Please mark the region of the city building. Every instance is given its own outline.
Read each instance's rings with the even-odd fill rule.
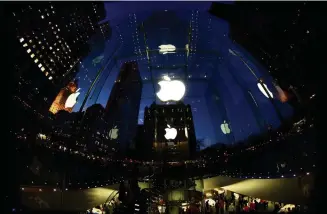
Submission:
[[[154,103],[149,107],[146,107],[144,113],[145,145],[151,145],[153,149],[153,158],[166,160],[169,161],[174,161],[190,159],[194,157],[196,150],[196,140],[193,117],[192,115],[191,106],[181,103],[170,105],[158,105]]]
[[[128,148],[135,136],[137,131],[138,117],[142,92],[142,82],[137,62],[128,62],[123,64],[116,80],[111,91],[107,104],[105,108],[105,116],[109,126],[107,127],[110,140],[119,143],[122,152]]]
[[[77,88],[78,86],[77,81],[73,81],[75,82],[70,82],[66,87],[62,88],[53,102],[49,110],[51,113],[56,114],[58,111],[63,110],[67,111],[68,112],[72,112],[73,108],[73,106],[67,106],[66,103],[69,96],[77,92],[78,88]]]
[[[106,36],[109,28],[105,23],[101,28],[97,23],[105,17],[105,10],[102,2],[96,2],[81,4],[76,3],[65,5],[53,2],[46,2],[42,3],[8,3],[6,6],[9,38],[8,42],[11,49],[16,51],[11,56],[17,60],[12,60],[14,75],[17,85],[15,84],[13,88],[15,96],[30,106],[34,111],[46,113],[61,88],[65,86],[76,76],[77,70],[77,66],[83,57],[87,56],[90,48],[88,42],[91,36],[95,34],[97,30],[102,30]]]

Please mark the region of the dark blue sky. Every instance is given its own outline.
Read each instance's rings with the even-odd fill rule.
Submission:
[[[106,20],[110,21],[113,31],[111,39],[104,44],[95,44],[89,56],[85,58],[81,64],[78,76],[81,93],[78,103],[74,107],[75,111],[79,109],[86,92],[92,81],[95,77],[98,69],[114,55],[118,58],[117,66],[113,60],[104,72],[99,82],[87,103],[86,107],[98,102],[105,106],[113,84],[118,74],[118,70],[122,63],[131,60],[137,60],[143,81],[143,88],[139,119],[139,123],[143,122],[143,108],[155,101],[160,102],[155,98],[149,69],[145,49],[144,32],[140,30],[140,26],[143,21],[147,39],[147,44],[150,50],[158,49],[160,44],[173,44],[180,50],[173,54],[160,55],[157,50],[150,53],[153,76],[158,79],[163,75],[168,75],[173,79],[181,79],[186,83],[187,91],[183,102],[192,105],[197,139],[205,139],[206,146],[219,142],[224,143],[229,143],[247,138],[250,134],[259,134],[268,123],[277,128],[280,123],[275,111],[269,100],[258,90],[256,78],[238,57],[230,54],[230,49],[242,56],[257,76],[264,79],[268,87],[274,94],[274,100],[279,109],[286,118],[292,114],[292,108],[286,103],[282,103],[277,99],[277,92],[268,71],[262,66],[250,59],[248,54],[228,38],[229,26],[225,21],[211,16],[207,11],[210,6],[211,2],[168,2],[159,2],[153,3],[149,2],[121,2],[117,3],[106,3],[107,16]],[[231,134],[226,136],[222,133],[220,126],[224,120],[228,122],[232,130]],[[187,43],[194,50],[188,57],[185,49]],[[190,23],[192,24],[191,37],[188,36]],[[185,71],[183,67],[178,67],[187,64],[189,68]],[[162,66],[166,66],[166,69],[158,69]],[[115,52],[117,47],[121,47]]]

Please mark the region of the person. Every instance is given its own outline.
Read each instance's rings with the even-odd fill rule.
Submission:
[[[250,212],[254,212],[256,209],[255,202],[253,199],[250,203]]]
[[[210,208],[209,201],[208,199],[205,203],[205,211],[206,213],[210,213]]]
[[[221,197],[219,200],[219,212],[222,214],[224,214],[224,205],[225,203],[223,199]]]
[[[231,203],[228,208],[228,212],[231,214],[234,214],[235,212],[235,208],[234,203]]]
[[[216,214],[219,214],[219,200],[216,200],[215,203]]]
[[[279,213],[278,212],[280,209],[280,207],[278,203],[275,203],[273,212],[275,213]]]
[[[250,210],[249,206],[247,205],[249,204],[245,204],[245,206],[243,208],[243,212],[249,212]]]

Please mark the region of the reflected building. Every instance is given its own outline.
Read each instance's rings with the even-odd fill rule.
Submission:
[[[108,124],[107,130],[110,141],[117,142],[120,146],[121,151],[125,151],[128,147],[136,135],[138,122],[138,116],[140,105],[142,90],[142,82],[137,62],[128,62],[123,64],[116,80],[111,91],[107,104],[105,108],[105,117]]]
[[[190,105],[186,105],[182,103],[170,105],[161,105],[153,104],[149,107],[146,107],[144,113],[145,144],[152,147],[153,151],[153,156],[160,160],[175,161],[190,159],[195,156],[196,148],[196,140],[193,117]]]

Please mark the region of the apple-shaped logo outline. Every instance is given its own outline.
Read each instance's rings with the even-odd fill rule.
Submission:
[[[112,139],[117,139],[118,137],[119,128],[118,130],[117,127],[118,126],[114,126],[109,132],[109,138]]]
[[[79,89],[80,91],[80,88],[75,91],[77,92],[75,92],[71,94],[70,94],[65,103],[65,108],[73,108],[74,106],[77,102],[77,98],[80,94]]]
[[[258,88],[265,97],[269,98],[269,97],[265,90],[266,89],[269,94],[271,98],[273,98],[273,94],[268,88],[266,84],[264,83],[260,84],[262,83],[257,83]]]
[[[184,128],[185,132],[185,137],[188,138],[188,131],[187,127]]]
[[[170,125],[167,125],[167,128],[165,128],[166,134],[164,136],[166,140],[174,140],[176,138],[177,134],[177,130],[175,128],[171,128]]]
[[[186,90],[185,85],[182,81],[176,80],[171,80],[168,76],[164,76],[164,80],[163,80],[157,83],[160,85],[160,89],[158,93],[156,94],[159,99],[164,102],[171,101],[178,101],[182,99],[184,95]]]
[[[224,121],[221,125],[220,128],[221,126],[221,130],[223,133],[223,134],[227,135],[225,134],[230,134],[231,130],[230,131],[229,125],[226,121],[225,119]]]

